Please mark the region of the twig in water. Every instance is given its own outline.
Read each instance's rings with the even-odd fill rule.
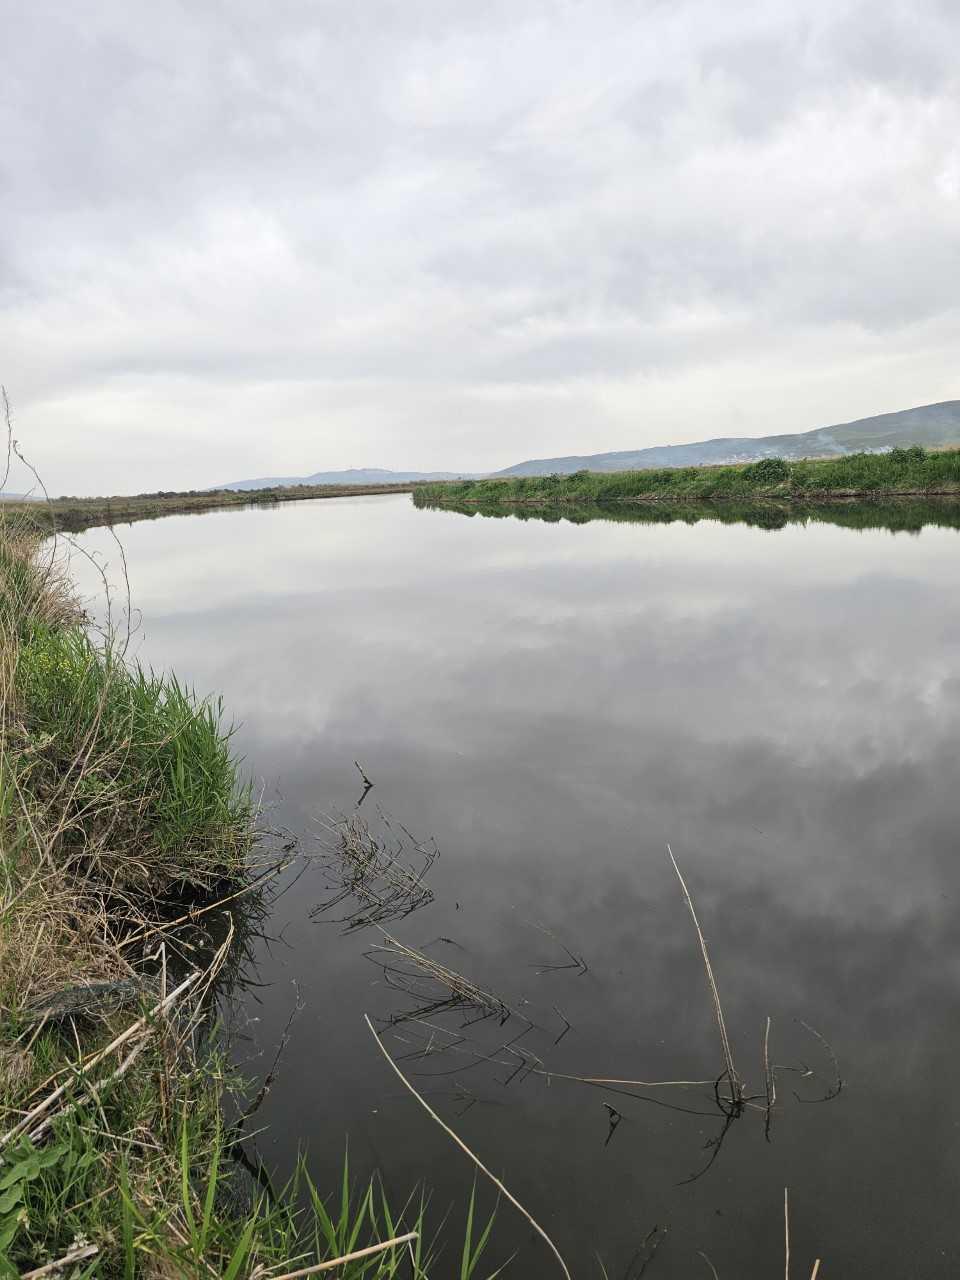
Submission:
[[[790,1260],[789,1229],[789,1217],[788,1188],[784,1187],[784,1222],[785,1244],[785,1280],[789,1280]]]
[[[545,1070],[538,1073],[559,1080],[565,1080],[597,1086],[623,1086],[639,1088],[676,1087],[692,1087],[718,1084],[716,1080],[688,1080],[648,1081],[600,1077],[586,1077],[578,1075],[561,1073],[550,1070]]]
[[[639,1248],[627,1268],[625,1280],[629,1280],[630,1272],[634,1262],[638,1260],[642,1250],[645,1255],[633,1280],[640,1280],[646,1271],[667,1234],[667,1229],[655,1224],[643,1239]]]
[[[843,1081],[841,1077],[837,1057],[831,1045],[822,1034],[802,1019],[795,1019],[806,1031],[817,1039],[826,1051],[831,1061],[835,1078],[834,1083],[823,1097],[812,1099],[802,1099],[795,1093],[798,1101],[804,1103],[825,1102],[833,1099],[839,1095],[843,1087]]]
[[[356,805],[357,809],[362,805],[369,792],[375,784],[370,780],[359,761],[354,761],[355,766],[359,772],[363,782],[363,791]]]
[[[353,899],[352,909],[335,920],[350,929],[402,918],[433,900],[434,894],[424,883],[425,876],[439,855],[436,847],[415,841],[404,831],[405,839],[395,839],[391,847],[372,833],[363,818],[356,814],[348,818],[329,818],[324,820],[325,827],[334,837],[334,844],[324,846],[328,855],[325,860],[334,894],[310,913],[314,919],[346,900]],[[405,864],[408,848],[422,861],[419,868]]]
[[[692,899],[671,848],[668,843],[667,849],[695,927],[699,941],[706,973],[712,996],[719,1030],[724,1061],[734,1107],[739,1108],[743,1101],[743,1086],[735,1068],[721,1003],[705,939],[700,927]]]
[[[398,1023],[446,1009],[462,1009],[475,1015],[470,1022],[495,1016],[502,1025],[514,1012],[504,1000],[484,990],[462,975],[415,949],[405,945],[381,928],[385,943],[376,945],[366,954],[382,968],[387,983],[428,1003],[424,1007],[394,1017],[391,1021]],[[422,989],[422,979],[435,984],[434,988]],[[377,956],[388,956],[398,963],[392,963]]]
[[[604,1147],[608,1146],[618,1125],[622,1119],[622,1114],[614,1107],[610,1104],[602,1103],[608,1114],[609,1126],[607,1135],[604,1143]]]
[[[772,1109],[776,1101],[776,1094],[775,1077],[770,1065],[769,1054],[769,1039],[771,1020],[769,1015],[766,1020],[766,1025],[763,1043],[763,1065],[765,1084],[766,1101],[765,1116],[765,1138],[768,1143],[772,1140],[770,1136],[771,1129]]]
[[[711,1150],[711,1155],[703,1168],[681,1181],[678,1185],[687,1185],[698,1180],[706,1174],[718,1158],[725,1138],[738,1113],[732,1109],[725,1109],[724,1118],[720,1132],[715,1138],[709,1139],[705,1145],[705,1149]]]
[[[561,964],[548,964],[540,966],[535,966],[538,977],[550,972],[574,969],[578,970],[577,976],[583,976],[589,969],[583,956],[575,953],[560,940],[555,933],[543,925],[534,921],[527,921],[531,926],[552,939],[565,953],[569,958],[569,962]]]
[[[714,1280],[719,1280],[718,1274],[712,1262],[705,1252],[698,1250],[698,1255],[702,1257],[705,1262],[710,1269]]]
[[[553,1010],[557,1013],[564,1023],[564,1028],[554,1042],[555,1047],[564,1037],[571,1029],[571,1024],[562,1012],[557,1006],[553,1006]]]
[[[305,1006],[298,987],[295,983],[296,995],[296,1002],[287,1019],[272,1063],[255,1098],[242,1112],[236,1124],[237,1131],[241,1131],[247,1120],[259,1110],[277,1077],[281,1058],[289,1040],[290,1032],[293,1022]]]
[[[559,1251],[547,1233],[531,1215],[510,1192],[499,1178],[494,1175],[448,1125],[437,1115],[409,1081],[394,1061],[374,1027],[368,1015],[364,1014],[364,1019],[370,1032],[391,1068],[408,1090],[432,1118],[455,1143],[492,1182],[505,1197],[522,1215],[546,1243],[558,1262],[566,1280],[572,1280],[570,1273]]]

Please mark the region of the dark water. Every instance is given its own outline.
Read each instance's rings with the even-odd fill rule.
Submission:
[[[325,811],[351,812],[361,791],[354,758],[376,782],[361,811],[376,827],[377,807],[441,850],[430,876],[435,903],[391,926],[394,933],[503,998],[515,1012],[503,1026],[449,1014],[392,1029],[385,1039],[425,1095],[551,1232],[577,1278],[639,1273],[638,1246],[656,1224],[669,1228],[647,1277],[709,1276],[702,1249],[723,1280],[783,1274],[783,1187],[790,1186],[793,1274],[805,1278],[822,1255],[821,1276],[944,1277],[960,1274],[960,964],[958,830],[960,811],[960,534],[935,526],[915,535],[810,524],[772,531],[745,525],[556,524],[415,510],[405,495],[292,504],[275,510],[175,518],[122,531],[135,600],[143,612],[140,656],[226,698],[251,772],[264,780],[275,820],[306,830]],[[365,954],[378,938],[310,919],[325,884],[315,871],[280,900],[259,960],[263,989],[248,998],[250,1072],[266,1070],[300,984],[304,1006],[260,1121],[271,1126],[260,1147],[267,1162],[286,1170],[303,1144],[320,1179],[339,1173],[346,1134],[357,1175],[379,1165],[397,1199],[422,1178],[457,1234],[473,1171],[389,1072],[361,1018],[385,1019],[412,1006]],[[636,1097],[516,1070],[504,1044],[533,1024],[517,1045],[556,1073],[652,1080],[715,1078],[723,1066],[696,938],[665,850],[669,841],[687,877],[711,950],[737,1066],[753,1092],[762,1092],[761,1042],[769,1015],[773,1062],[816,1072],[780,1071],[769,1144],[762,1111],[750,1109],[730,1125],[713,1165],[698,1179],[724,1126],[710,1087],[654,1090]],[[509,1274],[532,1278],[559,1274],[542,1244],[501,1205],[489,1265],[519,1248]],[[844,1083],[839,1098],[814,1103],[835,1085],[829,1053],[796,1019],[812,1025],[835,1049]],[[107,533],[94,530],[80,540],[118,563]],[[585,960],[586,973],[571,968],[563,946]],[[607,1103],[623,1115],[611,1138]]]

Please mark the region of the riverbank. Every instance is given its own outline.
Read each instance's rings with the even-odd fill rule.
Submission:
[[[815,503],[901,497],[960,496],[960,450],[927,451],[916,446],[883,454],[858,454],[835,458],[788,462],[779,458],[768,458],[752,464],[602,473],[581,471],[568,475],[493,478],[417,485],[414,492],[417,505],[455,504],[556,506],[586,504],[619,504],[689,500],[721,502],[763,499]]]
[[[370,1246],[373,1255],[336,1271],[343,1277],[411,1275],[428,1276],[420,1200],[392,1214],[376,1180],[351,1193],[347,1173],[330,1210],[301,1165],[286,1189],[265,1191],[236,1160],[252,1110],[226,1060],[217,1022],[218,1002],[240,979],[252,930],[269,905],[269,886],[283,864],[257,827],[258,814],[239,773],[219,704],[196,698],[172,677],[156,676],[128,663],[117,637],[99,637],[87,627],[52,542],[6,513],[0,518],[0,1150],[0,1276],[27,1276],[59,1259],[74,1277],[270,1277]],[[380,1250],[381,1243],[410,1233],[409,1241]]]
[[[0,502],[0,512],[7,518],[29,518],[40,528],[76,532],[97,526],[123,524],[160,518],[169,515],[199,513],[218,509],[272,506],[285,502],[379,494],[412,492],[411,484],[389,484],[385,485],[301,485],[242,491],[226,490],[152,493],[127,496],[93,497],[89,498],[59,497],[48,502],[9,500]]]

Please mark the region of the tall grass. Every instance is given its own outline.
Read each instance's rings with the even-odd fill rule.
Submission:
[[[63,857],[97,858],[116,884],[164,890],[177,883],[203,889],[242,872],[251,809],[248,790],[237,785],[237,771],[218,703],[199,701],[173,677],[164,677],[124,663],[111,648],[100,645],[80,626],[66,629],[35,622],[20,642],[15,684],[22,711],[23,746],[19,759],[19,781],[26,801],[42,805],[53,793],[62,798]]]

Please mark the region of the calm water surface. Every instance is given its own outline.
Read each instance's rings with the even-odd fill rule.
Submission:
[[[441,851],[429,877],[436,901],[392,927],[395,934],[502,997],[516,1012],[504,1026],[452,1016],[392,1028],[385,1039],[424,1093],[551,1232],[578,1277],[638,1275],[645,1253],[636,1251],[655,1224],[668,1228],[648,1277],[709,1276],[702,1249],[724,1279],[781,1275],[783,1186],[790,1186],[794,1274],[823,1256],[822,1276],[943,1277],[960,1274],[960,964],[958,830],[960,811],[960,534],[932,527],[915,536],[814,525],[771,531],[733,525],[543,524],[416,510],[403,494],[174,518],[122,530],[135,603],[143,613],[139,658],[225,696],[250,773],[263,781],[275,821],[308,831],[323,812],[352,812],[360,792],[356,758],[376,782],[361,811],[377,829],[378,808]],[[278,901],[238,1053],[251,1073],[266,1071],[299,989],[304,1005],[264,1111],[263,1160],[286,1172],[303,1145],[320,1180],[339,1172],[346,1134],[357,1175],[379,1165],[398,1200],[421,1178],[432,1188],[438,1216],[453,1204],[455,1236],[473,1172],[390,1073],[361,1018],[383,1021],[411,1007],[366,953],[379,938],[311,918],[328,890],[316,870]],[[757,1109],[736,1120],[704,1176],[723,1126],[710,1088],[649,1091],[647,1100],[521,1071],[503,1045],[533,1024],[517,1044],[555,1073],[651,1080],[714,1078],[721,1069],[716,1029],[693,930],[665,851],[669,841],[688,879],[711,950],[739,1072],[762,1093],[762,1030],[771,1017],[771,1057],[782,1069],[769,1143]],[[540,1242],[501,1206],[490,1264],[519,1249],[509,1274],[531,1278],[558,1274]],[[833,1045],[844,1081],[839,1098],[816,1103],[835,1083],[830,1056],[802,1019]],[[79,540],[118,567],[115,545],[100,529]],[[586,973],[569,968],[564,946],[586,961]],[[611,1137],[608,1104],[622,1115]]]

